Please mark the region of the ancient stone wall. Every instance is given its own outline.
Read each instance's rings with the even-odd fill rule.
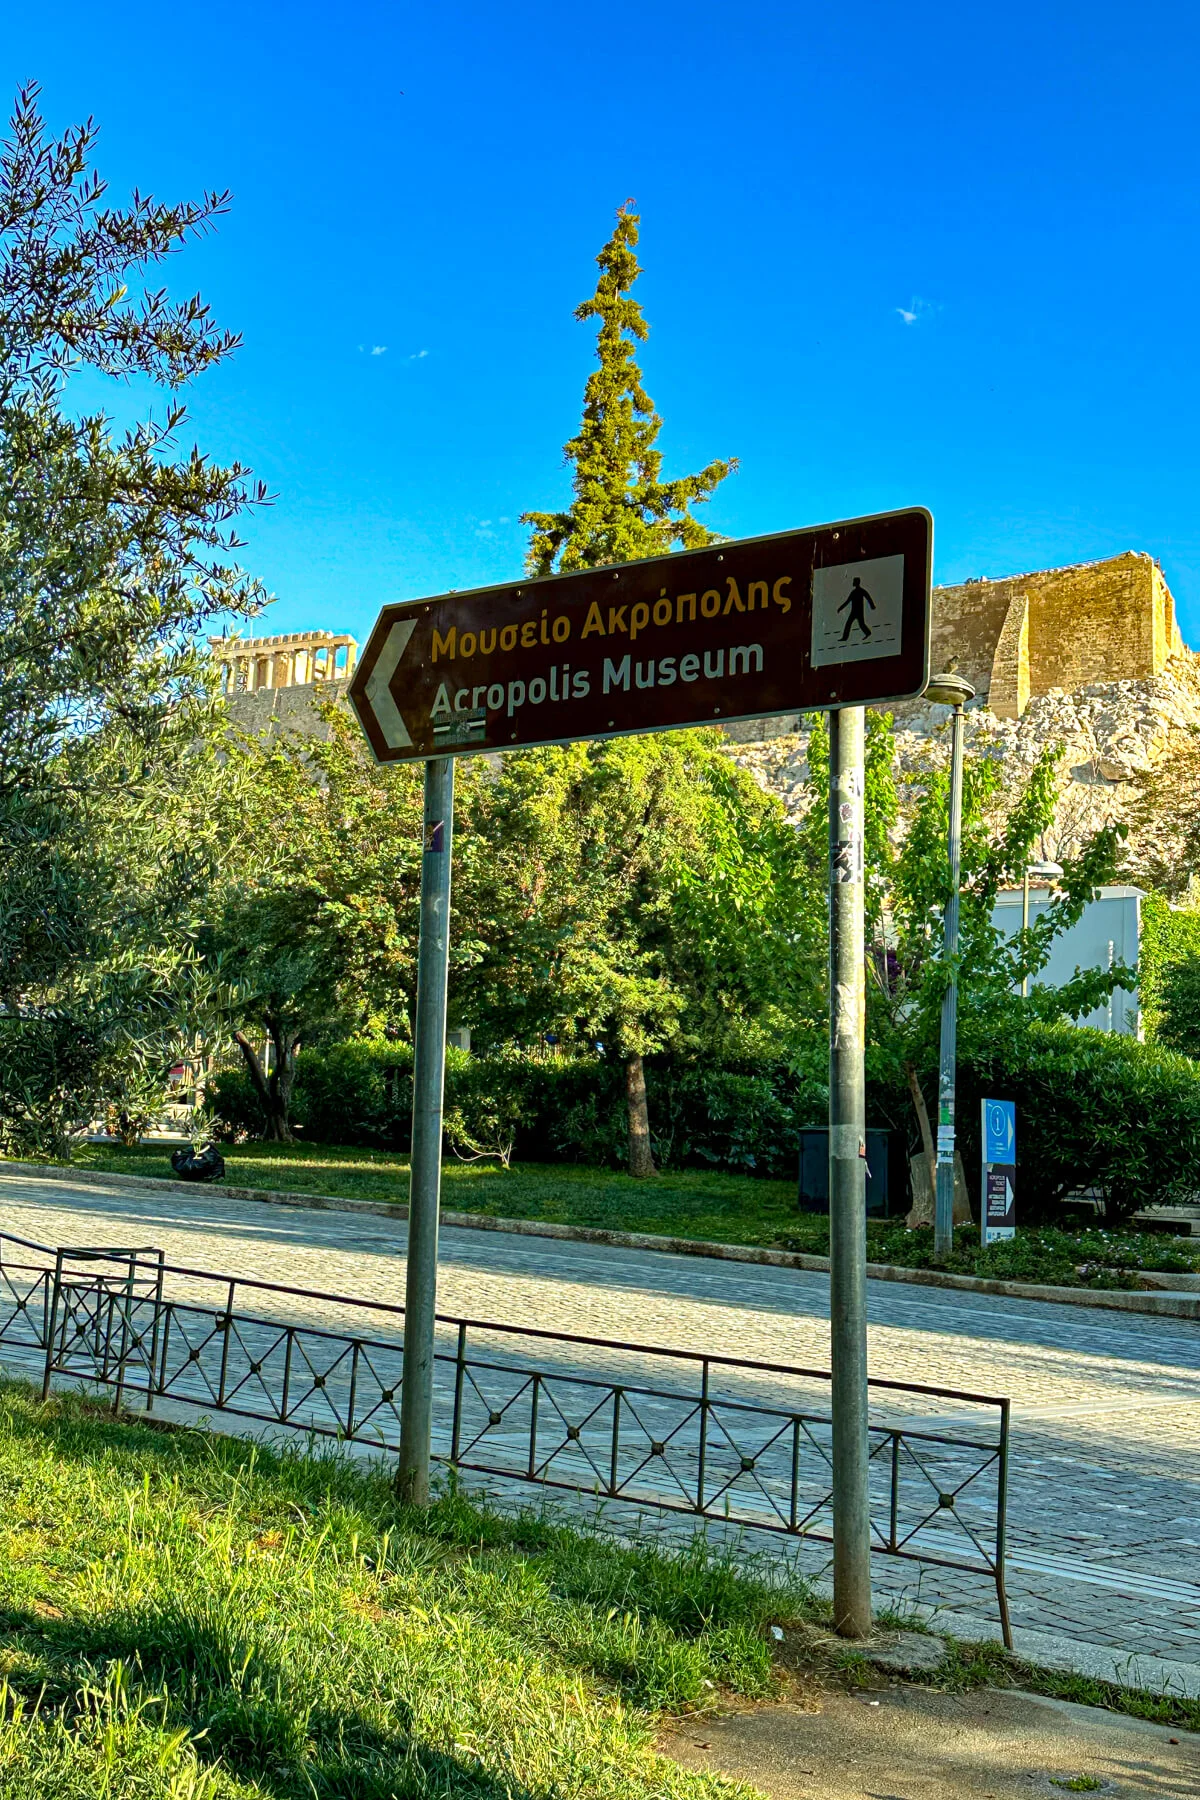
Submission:
[[[319,687],[312,684],[296,684],[274,687],[262,687],[249,692],[242,689],[232,690],[227,695],[230,716],[237,729],[251,736],[265,737],[272,732],[295,736],[328,740],[332,734],[328,723],[318,710],[317,702],[330,700],[345,703],[349,682],[342,679],[325,682]]]
[[[937,672],[953,660],[979,693],[985,693],[990,686],[994,658],[1013,596],[1013,583],[1009,580],[995,581],[982,580],[955,587],[933,589],[931,668]]]
[[[999,717],[1020,718],[1029,699],[1059,689],[1069,692],[1112,681],[1149,679],[1161,673],[1171,656],[1183,648],[1171,594],[1155,561],[1144,553],[1130,552],[1105,561],[934,590],[932,646],[935,670],[956,657],[960,669]]]
[[[1017,719],[1022,715],[1030,697],[1031,679],[1029,636],[1030,607],[1028,594],[1023,591],[1014,594],[1009,604],[993,657],[987,694],[991,709],[1001,717]]]

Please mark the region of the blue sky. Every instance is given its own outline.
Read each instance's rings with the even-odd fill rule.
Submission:
[[[1200,643],[1197,75],[1200,13],[1180,5],[1018,1],[1005,7],[628,0],[599,5],[443,0],[435,6],[277,4],[169,8],[131,0],[116,12],[67,0],[7,16],[0,56],[8,86],[37,77],[55,130],[93,112],[103,128],[97,162],[118,198],[135,184],[169,198],[230,186],[235,206],[219,231],[168,269],[174,289],[200,288],[245,347],[190,393],[196,436],[210,454],[249,462],[279,497],[246,531],[245,559],[279,597],[260,630],[323,625],[365,634],[383,602],[511,577],[522,565],[521,511],[567,499],[561,444],[576,427],[592,341],[571,310],[593,287],[594,257],[626,195],[641,209],[646,383],[664,418],[665,473],[685,473],[720,454],[742,463],[706,513],[714,528],[739,536],[919,502],[935,513],[938,581],[1007,573],[1139,548],[1161,558],[1190,641]],[[119,413],[134,396],[102,394]]]

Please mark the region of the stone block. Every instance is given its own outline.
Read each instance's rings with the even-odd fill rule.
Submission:
[[[947,1645],[942,1638],[932,1634],[913,1631],[900,1631],[882,1636],[876,1641],[864,1646],[864,1656],[874,1667],[894,1673],[905,1675],[933,1673],[946,1661]]]
[[[921,1151],[910,1158],[910,1188],[913,1204],[905,1222],[911,1228],[921,1225],[932,1226],[934,1222],[934,1204],[931,1174],[931,1159]],[[955,1225],[973,1223],[973,1217],[961,1155],[956,1151],[955,1166],[953,1221]]]

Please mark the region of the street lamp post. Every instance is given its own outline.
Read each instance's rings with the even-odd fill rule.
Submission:
[[[1061,877],[1064,872],[1062,866],[1052,861],[1041,861],[1026,865],[1023,876],[1022,933],[1027,932],[1029,927],[1029,908],[1030,898],[1029,877],[1033,875],[1051,880]],[[1022,997],[1028,997],[1028,972],[1022,975],[1021,990]]]
[[[948,846],[950,883],[944,921],[944,955],[949,972],[941,1013],[935,1211],[935,1258],[945,1259],[953,1247],[957,1001],[957,981],[954,964],[958,949],[964,706],[974,695],[974,687],[952,667],[931,680],[925,697],[952,707],[951,773]]]

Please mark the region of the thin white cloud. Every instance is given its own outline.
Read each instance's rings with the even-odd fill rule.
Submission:
[[[373,357],[379,357],[388,353],[390,347],[385,344],[375,344],[368,346],[361,343],[357,346],[358,353],[366,353]],[[413,361],[422,360],[428,358],[431,352],[426,348],[422,348],[415,352],[408,353],[406,360]]]
[[[908,307],[898,307],[894,309],[906,326],[911,326],[922,321],[941,309],[936,305],[914,294]]]

